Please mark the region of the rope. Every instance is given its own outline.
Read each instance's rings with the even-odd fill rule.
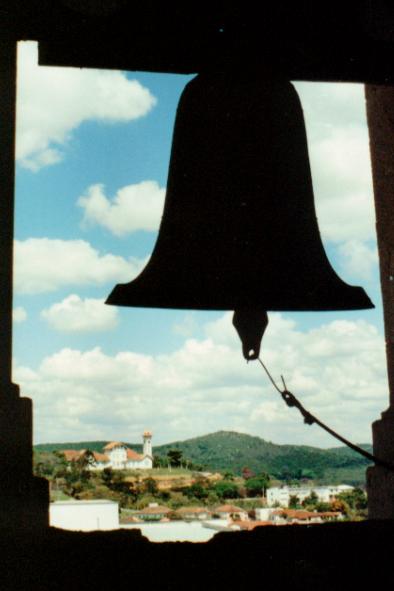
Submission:
[[[273,378],[265,365],[259,356],[258,360],[275,389],[280,393],[283,399],[288,406],[297,408],[303,417],[305,423],[309,425],[316,424],[334,437],[359,454],[378,465],[383,467],[390,471],[394,471],[394,465],[378,458],[365,450],[349,441],[333,430],[304,408],[300,402],[287,388],[283,376],[281,376],[284,389],[280,389]]]

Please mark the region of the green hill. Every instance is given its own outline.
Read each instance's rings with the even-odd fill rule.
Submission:
[[[278,445],[264,440],[260,438],[234,432],[221,431],[212,434],[183,441],[175,442],[155,448],[155,452],[160,455],[165,455],[169,449],[180,449],[185,457],[212,470],[223,470],[230,469],[239,474],[243,467],[247,466],[255,472],[267,471],[274,477],[282,480],[290,479],[311,478],[315,480],[323,481],[352,483],[359,484],[365,481],[365,471],[370,462],[347,447],[338,447],[327,449],[322,449],[309,446],[287,445]],[[364,448],[371,452],[371,446],[366,444]]]
[[[154,447],[154,454],[164,457],[170,449],[180,449],[184,457],[210,471],[223,471],[230,470],[237,474],[241,473],[243,467],[247,466],[255,472],[267,471],[275,479],[286,480],[308,478],[318,482],[360,484],[365,483],[365,471],[370,462],[347,447],[338,447],[323,449],[310,446],[288,445],[280,445],[265,441],[261,438],[235,432],[221,431],[215,433],[182,441],[178,441]],[[63,449],[90,449],[94,451],[101,451],[107,441],[93,441],[89,442],[42,444],[35,446],[36,451],[51,451]],[[141,444],[126,443],[137,451],[141,451]],[[371,452],[371,445],[365,444],[364,448]]]

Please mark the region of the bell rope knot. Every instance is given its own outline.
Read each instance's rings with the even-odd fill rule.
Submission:
[[[234,312],[232,323],[237,331],[242,343],[242,349],[244,358],[248,361],[258,359],[263,335],[268,324],[268,317],[266,312],[264,311],[252,309],[241,309]]]

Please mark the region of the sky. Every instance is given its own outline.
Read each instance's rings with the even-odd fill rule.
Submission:
[[[180,93],[193,76],[64,68],[38,67],[35,43],[19,43],[18,74],[16,198],[14,289],[14,381],[21,386],[21,394],[34,400],[34,443],[104,439],[140,442],[144,429],[153,431],[153,444],[169,443],[224,429],[258,436],[272,442],[332,447],[338,442],[315,426],[305,426],[297,411],[286,407],[257,362],[246,363],[242,356],[240,341],[231,324],[231,312],[216,312],[122,308],[103,305],[115,284],[129,282],[145,267],[155,243],[165,197],[173,125]],[[371,424],[388,405],[388,394],[371,175],[363,85],[294,82],[304,109],[318,221],[325,248],[334,269],[347,283],[363,286],[376,306],[374,310],[324,313],[271,313],[260,355],[276,379],[283,375],[289,388],[309,411],[346,437],[358,443],[371,441]]]

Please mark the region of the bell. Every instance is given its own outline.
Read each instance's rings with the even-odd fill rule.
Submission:
[[[289,81],[271,76],[264,80],[259,74],[199,73],[185,88],[177,110],[165,205],[158,238],[151,259],[138,277],[129,283],[117,285],[107,299],[108,305],[215,310],[325,311],[370,308],[374,306],[362,288],[350,286],[341,280],[332,268],[324,251],[317,224],[303,113],[297,93]]]

